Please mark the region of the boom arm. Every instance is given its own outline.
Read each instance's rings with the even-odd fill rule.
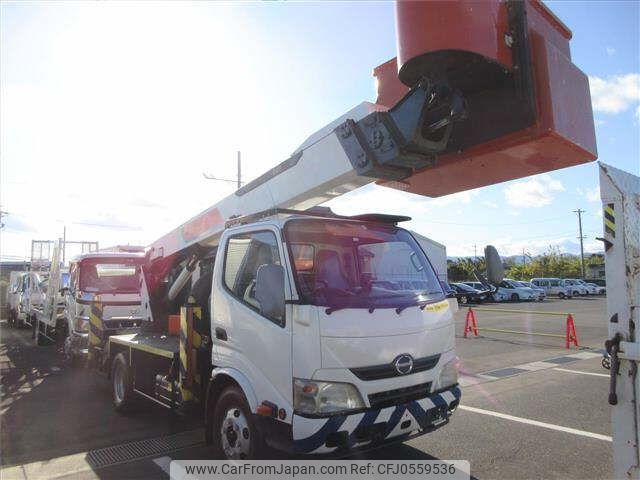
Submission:
[[[377,180],[398,182],[412,175],[415,169],[423,168],[433,163],[433,155],[442,147],[422,138],[422,123],[426,121],[425,114],[437,97],[431,84],[424,82],[414,88],[390,110],[380,105],[364,102],[311,136],[291,157],[153,243],[150,247],[150,260],[170,256],[197,244],[215,246],[227,220],[237,216],[251,215],[269,208],[307,209]],[[452,116],[447,112],[442,120],[453,121]]]

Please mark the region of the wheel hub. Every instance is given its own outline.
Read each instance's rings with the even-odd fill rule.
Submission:
[[[245,459],[249,457],[251,441],[251,434],[248,422],[245,416],[239,408],[231,408],[226,413],[221,426],[221,435],[222,449],[228,459]]]

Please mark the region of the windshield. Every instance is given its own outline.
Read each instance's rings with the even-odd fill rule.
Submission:
[[[139,278],[139,269],[136,267],[141,264],[141,259],[125,259],[119,258],[112,261],[108,259],[93,259],[83,261],[80,270],[80,290],[88,292],[115,293],[131,293],[138,292],[140,287]]]
[[[444,294],[434,270],[420,247],[408,232],[393,225],[327,220],[302,219],[290,221],[284,230],[301,300],[311,304],[331,307],[374,308],[404,307],[444,299]]]
[[[468,285],[461,283],[457,283],[453,284],[455,285],[461,290],[472,293],[476,291],[476,289]]]
[[[61,275],[61,288],[70,286],[70,273],[66,272],[62,272]]]

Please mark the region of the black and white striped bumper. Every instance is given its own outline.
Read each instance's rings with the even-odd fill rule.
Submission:
[[[428,431],[444,424],[460,400],[461,390],[457,385],[449,389],[422,399],[399,405],[378,409],[370,409],[349,415],[339,415],[323,418],[309,418],[294,414],[292,424],[294,449],[297,454],[326,454],[339,449],[361,448],[370,444],[381,443],[396,437]]]

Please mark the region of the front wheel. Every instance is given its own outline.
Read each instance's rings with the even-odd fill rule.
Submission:
[[[510,296],[511,301],[516,302],[520,300],[520,298],[518,294],[514,293]]]
[[[216,405],[212,424],[213,432],[213,438],[214,458],[243,460],[259,458],[262,452],[262,439],[257,429],[252,415],[246,400],[241,390],[237,387],[231,386],[224,390],[220,396]]]
[[[462,304],[467,304],[468,302],[468,297],[466,296],[463,296],[459,297],[459,303]]]
[[[115,410],[119,412],[124,412],[129,410],[133,403],[133,385],[129,367],[126,357],[123,353],[118,353],[113,361],[111,373],[112,385],[112,397]]]
[[[567,296],[562,292],[561,291],[558,295],[558,297],[561,299],[563,299]]]

